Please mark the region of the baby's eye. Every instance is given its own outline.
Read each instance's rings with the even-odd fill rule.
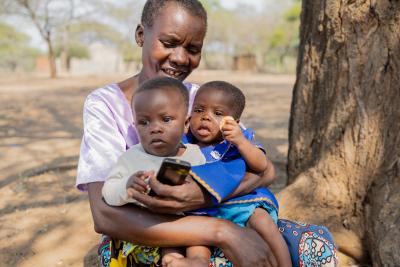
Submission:
[[[217,116],[223,116],[223,112],[221,111],[216,111],[213,113]]]
[[[143,126],[147,126],[151,123],[150,122],[149,120],[139,120],[138,123],[139,125]]]
[[[172,117],[166,116],[167,117],[163,117],[163,121],[167,123],[172,121]]]
[[[195,108],[194,107],[193,112],[197,113],[201,113],[203,110],[200,108]]]

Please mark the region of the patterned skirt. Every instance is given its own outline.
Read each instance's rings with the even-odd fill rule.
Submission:
[[[326,227],[280,219],[278,221],[278,227],[284,238],[288,246],[292,261],[293,267],[333,267],[338,266],[338,262],[336,252],[336,248],[331,235]],[[160,257],[159,248],[154,248],[142,246],[137,246],[129,247],[125,241],[113,240],[107,236],[103,236],[98,252],[103,267],[139,267],[146,266],[151,267],[160,265]],[[219,249],[214,249],[211,259],[210,266],[217,267],[229,267],[233,266],[224,256],[223,252]]]

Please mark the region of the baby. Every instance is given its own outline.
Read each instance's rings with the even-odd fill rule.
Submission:
[[[237,149],[237,153],[245,161],[247,168],[256,173],[263,173],[271,163],[267,159],[263,150],[253,142],[252,134],[249,139],[245,137],[239,124],[239,120],[245,106],[245,97],[240,89],[231,84],[221,81],[214,81],[205,84],[200,87],[194,100],[190,121],[190,131],[188,139],[201,147],[207,158],[224,160],[225,155],[232,154],[230,150]],[[277,208],[269,202],[256,199],[243,202],[229,200],[221,204],[209,213],[212,216],[230,220],[242,226],[247,226],[256,230],[269,246],[278,261],[278,266],[292,266],[287,246],[277,226]],[[192,265],[201,266],[193,263],[202,262],[202,266],[208,266],[210,257],[210,251],[207,247],[197,246],[186,248],[186,258],[168,254],[163,257],[163,266],[186,266]],[[209,149],[220,145],[227,142],[227,149],[224,154],[213,153],[217,150]]]
[[[132,190],[147,194],[150,190],[147,179],[159,170],[162,162],[166,157],[173,158],[189,162],[192,166],[204,164],[206,159],[197,145],[188,144],[184,145],[180,141],[188,125],[188,109],[189,97],[187,88],[179,81],[175,79],[164,77],[149,80],[142,84],[134,94],[132,102],[133,115],[140,141],[140,144],[135,145],[122,154],[117,163],[110,173],[103,187],[102,192],[104,199],[109,205],[120,206],[129,203],[142,204],[131,198]],[[145,264],[156,264],[160,258],[159,248],[141,247],[124,241],[122,249],[123,256],[135,255],[138,261]]]

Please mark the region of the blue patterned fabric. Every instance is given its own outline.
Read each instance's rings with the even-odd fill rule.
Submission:
[[[293,267],[332,267],[337,266],[338,262],[337,258],[336,249],[332,236],[326,227],[280,219],[278,222],[278,227],[284,238],[288,246],[292,261]]]

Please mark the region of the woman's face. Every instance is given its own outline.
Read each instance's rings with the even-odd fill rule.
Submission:
[[[191,15],[187,10],[173,3],[169,3],[164,6],[160,13],[155,19],[152,27],[146,27],[140,24],[136,31],[136,39],[139,45],[143,45],[142,54],[142,58],[143,68],[140,74],[141,81],[160,76],[166,76],[178,79],[182,81],[199,65],[201,57],[201,51],[206,32],[206,26],[204,22],[201,18]]]

